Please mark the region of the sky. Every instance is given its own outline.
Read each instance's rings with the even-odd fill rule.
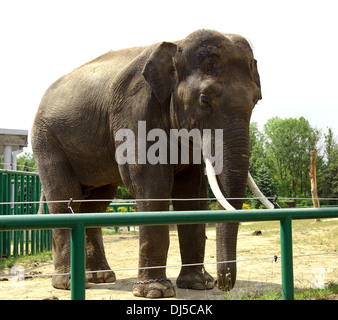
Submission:
[[[16,0],[6,1],[0,0],[0,128],[31,130],[35,114],[45,90],[60,77],[87,62],[108,51],[165,41],[181,40],[195,30],[206,28],[226,33],[235,33],[246,37],[252,45],[260,74],[263,98],[255,108],[251,121],[257,122],[261,128],[270,117],[293,118],[305,117],[313,127],[327,131],[327,127],[331,127],[337,136],[338,102],[337,98],[338,86],[338,48],[337,33],[338,29],[337,4],[335,0],[304,1],[300,0],[285,0],[281,1],[265,0],[246,1],[242,0],[196,0],[192,1],[178,0],[163,1],[145,0],[140,1],[124,0],[117,1],[97,0],[92,1],[80,0]],[[32,150],[30,145],[26,151]]]

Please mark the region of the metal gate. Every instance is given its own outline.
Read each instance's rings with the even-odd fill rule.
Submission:
[[[37,173],[18,171],[4,170],[0,170],[0,204],[0,215],[34,215],[38,212],[41,189],[40,179]],[[14,257],[21,256],[25,254],[32,254],[47,250],[51,250],[52,243],[51,230],[27,230],[23,231],[4,231],[0,232],[0,258]],[[48,213],[48,208],[44,204],[44,213]]]

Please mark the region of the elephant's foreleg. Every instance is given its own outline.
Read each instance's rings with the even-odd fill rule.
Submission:
[[[206,239],[205,230],[205,225],[177,225],[178,230],[180,247],[182,264],[187,265],[192,264],[192,266],[182,266],[180,273],[176,281],[177,287],[182,288],[199,290],[212,289],[214,286],[214,279],[205,269],[203,263],[204,263],[205,243]]]
[[[169,226],[141,226],[139,234],[140,238],[140,249],[139,266],[138,279],[133,288],[133,295],[150,298],[173,297],[175,293],[173,286],[170,281],[166,276],[166,270],[167,254],[169,246]],[[147,267],[153,267],[156,266],[160,266],[160,268],[153,268],[147,269]]]
[[[155,298],[170,297],[175,296],[175,291],[172,283],[167,279],[166,272],[166,267],[169,244],[169,226],[140,226],[139,237],[139,265],[138,278],[133,287],[133,294],[140,297]],[[162,169],[155,166],[147,169],[147,174],[144,178],[142,188],[136,188],[134,183],[134,197],[148,199],[169,199],[171,187],[171,176],[165,172],[155,169]],[[169,211],[169,201],[140,201],[137,205],[137,211],[142,212]],[[152,178],[148,182],[148,177]]]
[[[178,231],[182,264],[198,264],[193,266],[183,266],[177,279],[176,283],[178,287],[201,290],[210,289],[214,288],[214,279],[205,269],[203,265],[205,252],[206,237],[204,224],[200,224],[196,225],[177,225]],[[175,177],[175,182],[174,187],[173,198],[180,198],[184,199],[195,198],[206,198],[206,181],[201,168],[194,166],[189,168],[179,176]],[[206,201],[173,201],[175,211],[206,210]]]
[[[135,296],[151,298],[171,297],[175,295],[175,291],[173,286],[166,276],[166,267],[169,242],[169,226],[141,226],[139,233],[139,267],[138,278],[133,287],[133,293]],[[146,166],[136,166],[120,167],[121,175],[125,178],[123,182],[129,191],[135,199],[169,199],[173,184],[173,169],[168,166],[158,165]],[[150,200],[148,201],[139,201],[137,204],[137,211],[142,212],[169,211],[169,201]],[[161,267],[159,268],[149,268],[147,267]]]

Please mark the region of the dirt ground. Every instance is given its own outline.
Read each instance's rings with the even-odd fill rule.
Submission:
[[[170,235],[170,246],[167,265],[167,275],[175,285],[176,297],[171,299],[206,300],[221,300],[225,298],[238,299],[248,295],[252,296],[256,292],[271,291],[272,287],[281,290],[281,266],[280,259],[274,260],[275,255],[280,256],[279,233],[267,236],[263,234],[255,237],[251,232],[239,232],[238,247],[237,281],[234,289],[229,293],[225,293],[217,289],[196,291],[176,288],[175,281],[179,273],[180,257],[177,232],[173,231]],[[117,279],[116,283],[104,284],[90,284],[90,288],[86,289],[86,300],[141,300],[145,298],[138,298],[133,296],[131,290],[137,274],[138,240],[138,235],[120,234],[122,235],[104,236],[105,248],[108,261],[111,267],[115,272]],[[23,270],[25,275],[32,275],[32,277],[20,282],[17,277],[0,280],[0,300],[25,300],[29,299],[36,300],[51,298],[63,300],[70,300],[70,291],[54,289],[51,284],[51,277],[40,275],[52,274],[54,269],[52,263],[34,265]],[[294,257],[294,282],[295,288],[310,288],[312,283],[338,281],[338,254],[304,256]],[[205,260],[205,268],[211,275],[216,276],[216,249],[215,232],[209,231],[207,235],[207,240]],[[304,253],[301,247],[294,246],[293,251],[294,255]],[[310,249],[311,253],[324,253],[326,249]],[[8,275],[10,271],[6,270],[0,273],[0,278]]]

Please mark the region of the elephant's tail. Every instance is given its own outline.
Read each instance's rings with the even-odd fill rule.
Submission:
[[[44,214],[44,206],[45,196],[42,189],[41,188],[41,193],[39,207],[37,214]]]

